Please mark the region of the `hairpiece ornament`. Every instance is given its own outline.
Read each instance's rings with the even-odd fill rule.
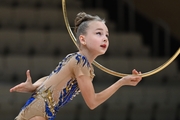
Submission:
[[[175,60],[175,59],[180,53],[180,46],[179,48],[171,58],[163,64],[155,69],[145,73],[142,73],[141,76],[144,77],[150,76],[157,73],[162,70]],[[66,27],[70,36],[72,40],[76,46],[77,47],[78,47],[76,38],[75,37],[70,27],[67,15],[66,4],[65,0],[62,0],[62,6],[63,14],[65,22]],[[112,75],[119,77],[123,77],[127,75],[129,74],[120,73],[109,69],[103,66],[97,62],[95,61],[93,61],[93,64],[100,69],[105,72]]]

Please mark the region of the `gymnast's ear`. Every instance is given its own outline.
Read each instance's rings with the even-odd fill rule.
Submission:
[[[79,38],[79,40],[82,45],[86,45],[85,35],[84,37],[84,35],[80,35]]]

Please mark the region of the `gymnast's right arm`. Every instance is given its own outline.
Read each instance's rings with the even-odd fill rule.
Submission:
[[[46,80],[47,76],[43,77],[39,79],[34,83],[32,83],[32,80],[30,75],[30,71],[28,69],[26,73],[27,79],[26,81],[19,84],[10,89],[10,92],[17,92],[28,93],[32,93],[33,92]]]

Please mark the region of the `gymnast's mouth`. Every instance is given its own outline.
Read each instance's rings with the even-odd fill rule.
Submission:
[[[106,48],[106,44],[102,44],[104,45],[100,45],[100,47],[105,48]]]

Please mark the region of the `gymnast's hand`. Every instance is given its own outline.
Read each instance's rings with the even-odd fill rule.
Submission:
[[[28,93],[32,92],[37,88],[32,84],[32,80],[30,74],[30,70],[27,70],[26,72],[27,80],[26,81],[19,84],[10,89],[10,92],[17,92]]]
[[[135,69],[132,71],[132,75],[128,75],[120,79],[123,83],[123,85],[125,85],[136,86],[142,79],[141,72],[137,72]]]

